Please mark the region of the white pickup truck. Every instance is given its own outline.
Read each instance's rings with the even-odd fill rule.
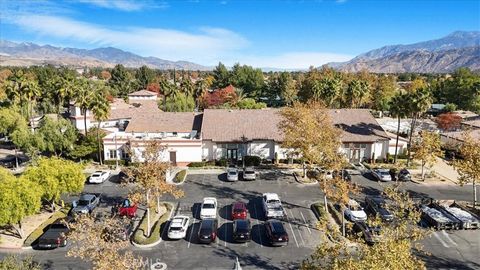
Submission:
[[[267,219],[274,218],[280,219],[285,217],[285,213],[280,200],[279,196],[275,193],[266,193],[262,194],[262,203],[264,212]]]

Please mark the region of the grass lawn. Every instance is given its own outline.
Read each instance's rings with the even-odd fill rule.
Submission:
[[[176,183],[182,183],[185,179],[187,172],[187,170],[182,170],[180,171],[179,171],[173,179],[173,182]]]
[[[24,242],[23,246],[30,246],[43,234],[46,227],[54,222],[59,219],[64,218],[67,216],[72,206],[68,206],[57,211],[47,220],[39,226],[28,236]]]

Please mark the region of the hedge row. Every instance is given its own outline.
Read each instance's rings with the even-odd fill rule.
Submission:
[[[147,231],[147,218],[146,213],[143,217],[138,227],[133,236],[132,241],[137,244],[142,245],[146,245],[154,243],[160,240],[161,234],[161,230],[162,226],[168,219],[172,210],[171,205],[167,203],[163,203],[167,210],[155,223],[152,227],[150,231],[150,236],[146,237],[145,235]],[[151,207],[150,210],[151,215],[156,211],[156,207]]]

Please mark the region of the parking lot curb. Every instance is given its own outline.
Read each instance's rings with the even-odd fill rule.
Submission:
[[[298,179],[296,173],[292,173],[291,175],[293,175],[293,176],[296,181],[297,182],[303,185],[310,186],[317,185],[318,183],[319,182],[315,180],[315,182],[309,183],[305,183],[299,180]]]
[[[150,248],[156,246],[161,243],[163,239],[162,238],[162,231],[160,231],[160,239],[157,241],[153,243],[145,245],[138,244],[136,243],[132,240],[130,241],[132,245],[138,248]],[[175,207],[172,203],[168,202],[163,202],[169,204],[171,207],[170,213],[168,218],[167,221],[170,220],[171,220],[172,215],[174,211],[174,207]]]

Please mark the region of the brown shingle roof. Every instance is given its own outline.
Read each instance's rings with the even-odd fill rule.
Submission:
[[[464,125],[469,126],[473,128],[480,128],[480,119],[476,119],[478,120],[470,120],[464,121],[460,124]]]
[[[283,135],[278,126],[281,120],[280,109],[270,109],[248,110],[205,109],[203,117],[202,130],[203,139],[219,142],[242,141],[242,137],[248,140],[266,140],[283,141]],[[342,137],[342,142],[374,142],[380,140],[388,140],[388,136],[367,109],[339,109],[330,111],[333,123],[344,131]]]
[[[128,94],[128,96],[157,96],[157,93],[143,89],[144,90],[141,90]]]
[[[108,119],[111,120],[124,119],[128,119],[136,116],[156,114],[161,112],[157,105],[156,101],[150,100],[134,101],[136,102],[127,103],[122,99],[115,99],[113,103],[111,103],[110,107],[110,111]]]
[[[219,142],[242,141],[242,137],[244,137],[248,140],[259,139],[281,141],[283,137],[277,126],[281,119],[280,115],[278,113],[280,109],[271,109],[249,110],[238,110],[216,109],[205,109],[204,112],[202,126],[202,139],[211,140]]]
[[[154,114],[136,115],[130,120],[125,132],[191,132],[194,128],[195,119],[196,115],[192,112],[162,112]]]

